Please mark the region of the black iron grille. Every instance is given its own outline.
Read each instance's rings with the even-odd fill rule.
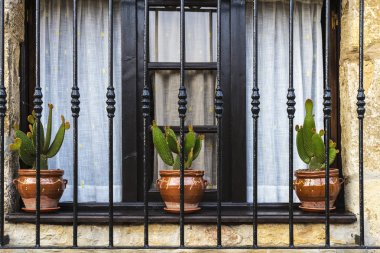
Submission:
[[[180,197],[180,212],[179,216],[180,236],[180,243],[177,247],[165,246],[149,246],[149,212],[148,193],[149,187],[147,178],[149,166],[147,158],[150,149],[148,139],[149,131],[151,104],[151,96],[149,86],[149,73],[150,67],[154,68],[149,62],[149,1],[145,0],[144,31],[144,87],[141,102],[144,132],[143,141],[144,197],[144,245],[130,247],[114,246],[113,229],[114,225],[113,190],[113,121],[116,101],[113,82],[113,0],[109,0],[108,54],[109,82],[105,92],[106,102],[105,106],[109,121],[108,155],[109,163],[109,201],[108,205],[109,245],[103,247],[83,246],[78,244],[78,134],[78,122],[80,118],[80,89],[78,85],[77,30],[77,0],[73,0],[73,83],[71,97],[71,106],[73,121],[73,151],[74,155],[73,168],[73,241],[71,246],[60,247],[50,246],[41,246],[40,241],[40,165],[39,161],[41,148],[38,141],[36,149],[36,169],[37,195],[35,219],[35,248],[82,248],[86,249],[107,248],[153,248],[157,249],[184,248],[202,248],[209,249],[230,248],[222,244],[222,166],[222,152],[223,142],[221,137],[223,128],[223,94],[221,83],[221,49],[220,45],[221,37],[221,0],[217,0],[217,62],[216,66],[217,74],[217,82],[214,101],[217,126],[217,149],[218,153],[217,164],[217,195],[215,224],[217,228],[217,245],[208,247],[190,247],[185,245],[184,184],[184,147],[185,121],[187,110],[187,94],[185,85],[185,66],[186,62],[185,45],[185,9],[188,2],[180,0],[180,82],[178,94],[178,115],[180,119]],[[363,124],[365,112],[365,98],[363,84],[363,47],[364,19],[364,0],[360,0],[360,20],[359,83],[357,97],[357,109],[359,124],[359,193],[360,215],[360,242],[358,246],[330,246],[330,237],[329,184],[325,186],[325,246],[294,246],[293,205],[293,136],[295,108],[295,90],[293,86],[293,34],[294,0],[290,0],[289,7],[290,12],[289,21],[289,87],[286,95],[287,101],[287,110],[289,122],[289,227],[289,247],[264,247],[269,248],[380,248],[376,246],[366,247],[364,233],[363,152]],[[253,0],[253,86],[251,99],[253,123],[253,209],[252,215],[253,245],[238,248],[261,248],[258,244],[258,208],[257,197],[258,177],[257,173],[258,155],[258,136],[260,132],[258,125],[258,119],[260,115],[260,95],[257,76],[258,56],[258,0]],[[6,246],[4,234],[4,130],[4,120],[7,110],[6,92],[4,81],[4,0],[1,0],[0,16],[1,20],[0,81],[0,133],[1,137],[0,168],[0,183],[1,187],[0,202],[0,245],[5,248],[32,248],[20,246]],[[325,0],[325,23],[324,94],[324,139],[326,147],[326,182],[329,182],[329,142],[331,123],[332,100],[329,77],[329,46],[331,17],[330,16],[330,0]],[[40,85],[40,0],[35,0],[36,8],[35,27],[36,31],[35,44],[36,53],[35,57],[36,79],[33,104],[37,123],[41,119],[43,96]],[[37,128],[37,140],[40,132]]]

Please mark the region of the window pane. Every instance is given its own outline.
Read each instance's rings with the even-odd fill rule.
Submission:
[[[215,125],[214,103],[214,99],[216,78],[215,71],[203,71],[195,70],[193,71],[186,71],[185,85],[187,90],[187,111],[185,123],[187,125]],[[158,125],[162,125],[179,126],[178,107],[179,71],[174,71],[167,70],[163,71],[156,71],[153,75],[152,79],[155,105],[155,118]]]
[[[186,71],[186,85],[188,97],[187,111],[185,123],[186,127],[191,124],[194,125],[202,125],[215,126],[214,104],[215,82],[215,71],[198,71]],[[155,117],[158,125],[165,126],[179,126],[180,121],[178,115],[178,99],[179,77],[179,71],[156,71],[152,77],[153,81]],[[206,134],[203,150],[192,166],[193,169],[205,170],[205,178],[209,183],[209,189],[216,185],[216,135],[214,134]],[[171,169],[166,165],[159,159],[157,159],[157,154],[155,154],[154,171],[155,179],[157,176],[157,169]]]
[[[193,12],[187,11],[186,14],[186,31],[185,35],[186,47],[186,62],[216,62],[216,14],[214,10],[206,11]],[[178,11],[170,11],[150,11],[150,61],[155,62],[179,62],[180,49],[180,15]]]
[[[79,202],[86,202],[93,201],[100,202],[108,202],[108,119],[106,111],[105,97],[108,84],[108,41],[107,37],[108,25],[108,1],[80,0],[78,4],[78,84],[81,96],[80,100],[79,135],[78,139],[79,157],[79,175],[78,179],[79,185]],[[47,103],[53,103],[55,107],[53,117],[53,137],[63,114],[72,125],[71,108],[71,93],[73,68],[72,59],[73,42],[72,27],[72,0],[56,0],[42,2],[41,19],[41,84],[44,97],[44,108],[42,121],[46,123],[47,115]],[[121,201],[121,90],[121,64],[120,13],[119,4],[115,3],[114,8],[114,83],[116,95],[116,111],[114,123],[114,201]],[[65,176],[68,180],[68,184],[61,201],[72,201],[73,163],[73,132],[72,127],[67,133],[61,151],[53,158],[49,160],[49,168],[59,168],[65,170]]]

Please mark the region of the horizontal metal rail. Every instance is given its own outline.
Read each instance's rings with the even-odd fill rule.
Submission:
[[[189,63],[185,63],[185,70],[217,70],[217,63],[213,62],[187,62]],[[148,65],[148,69],[151,70],[180,70],[180,63],[172,62],[149,62]]]

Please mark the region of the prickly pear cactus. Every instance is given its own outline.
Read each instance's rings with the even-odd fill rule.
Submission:
[[[153,121],[151,128],[153,140],[153,143],[159,155],[164,163],[170,166],[174,165],[174,161],[172,153],[166,140],[165,136],[157,125],[155,121]]]
[[[46,134],[45,134],[43,126],[39,121],[40,127],[39,143],[41,148],[40,153],[40,169],[48,169],[48,158],[52,158],[57,154],[61,147],[64,140],[65,131],[70,128],[69,122],[65,122],[65,120],[63,116],[60,117],[62,122],[58,130],[53,142],[51,144],[52,118],[52,111],[54,106],[52,104],[48,104],[49,110],[48,120],[46,128]],[[37,140],[36,138],[37,124],[34,111],[27,118],[29,125],[29,130],[26,134],[20,130],[17,124],[14,125],[15,136],[14,137],[14,142],[9,145],[10,149],[17,152],[22,161],[27,165],[35,168],[36,154],[36,148]]]
[[[154,120],[151,127],[152,132],[153,142],[157,152],[164,163],[168,165],[173,167],[174,170],[180,170],[180,146],[179,141],[174,131],[169,127],[165,127],[165,135],[160,129]],[[201,151],[202,147],[202,143],[204,139],[204,135],[199,135],[195,133],[191,125],[188,127],[189,131],[185,136],[184,143],[184,151],[185,155],[184,160],[184,169],[190,169],[193,162],[199,155]]]
[[[165,132],[166,140],[171,151],[176,154],[179,154],[180,150],[180,146],[176,136],[173,130],[169,127],[165,127]]]
[[[314,170],[321,170],[325,168],[325,145],[322,138],[324,134],[324,130],[317,132],[315,126],[314,116],[312,113],[313,107],[313,103],[311,99],[307,99],[305,105],[306,113],[303,126],[296,126],[297,135],[296,138],[296,144],[298,153],[301,160],[307,164],[309,169]],[[339,151],[336,147],[336,143],[329,139],[329,166],[333,163]]]

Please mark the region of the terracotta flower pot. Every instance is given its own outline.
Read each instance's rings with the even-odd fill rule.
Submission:
[[[293,183],[293,187],[297,195],[301,202],[300,208],[306,211],[315,212],[325,212],[325,170],[320,171],[298,170],[295,173],[296,179]],[[339,178],[339,170],[331,168],[330,171],[330,183],[329,188],[330,196],[330,200],[329,204],[330,210],[334,210],[336,208],[334,204],[341,188],[341,184],[343,183],[343,179]]]
[[[58,203],[66,187],[67,180],[62,178],[64,171],[57,169],[51,169],[47,170],[41,170],[40,173],[41,178],[40,179],[40,208],[41,212],[47,212],[54,211],[59,209]],[[32,169],[20,169],[18,171],[19,177],[13,180],[13,182],[22,198],[25,207],[21,209],[28,212],[35,212],[36,208],[36,170]]]
[[[160,191],[161,196],[166,206],[165,211],[172,213],[180,213],[180,170],[161,170],[160,173],[161,179],[157,179],[157,187]],[[204,171],[202,170],[185,170],[184,185],[184,209],[185,213],[191,213],[200,210],[199,203],[202,199],[205,189],[207,185],[207,181],[203,179]]]

